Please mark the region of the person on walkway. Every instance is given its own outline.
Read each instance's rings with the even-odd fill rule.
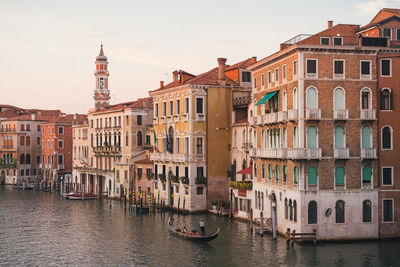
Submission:
[[[199,223],[200,228],[201,232],[201,233],[204,237],[206,235],[205,228],[205,224],[203,219],[201,219]]]

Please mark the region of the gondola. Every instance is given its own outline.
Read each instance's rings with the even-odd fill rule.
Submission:
[[[89,200],[98,198],[95,196],[97,195],[91,194],[87,194],[85,193],[83,198],[82,199],[82,194],[80,193],[76,193],[72,194],[68,194],[67,197],[68,199],[73,200]]]
[[[169,224],[169,230],[171,234],[187,239],[189,239],[193,241],[200,241],[207,242],[217,238],[219,234],[219,227],[216,232],[212,234],[204,236],[197,234],[187,234],[177,231],[177,229],[171,224]]]

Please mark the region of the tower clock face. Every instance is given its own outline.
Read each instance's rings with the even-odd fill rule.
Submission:
[[[99,89],[104,89],[105,87],[105,83],[104,78],[99,78]]]

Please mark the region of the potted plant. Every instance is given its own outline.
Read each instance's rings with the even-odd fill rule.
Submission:
[[[180,179],[182,183],[183,184],[187,184],[188,186],[189,182],[189,178],[184,176],[180,177]]]

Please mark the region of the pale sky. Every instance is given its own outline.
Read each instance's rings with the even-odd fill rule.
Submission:
[[[134,1],[110,0],[106,1],[0,0],[0,104],[9,104],[27,108],[59,109],[68,113],[86,113],[88,108],[94,107],[93,94],[95,86],[94,72],[95,68],[94,62],[102,43],[109,62],[109,87],[112,96],[111,104],[149,96],[147,91],[159,88],[159,81],[163,80],[167,83],[171,81],[173,69],[182,69],[194,74],[199,74],[217,66],[217,57],[224,57],[228,59],[227,64],[232,64],[252,56],[261,59],[278,50],[279,44],[301,33],[316,33],[327,28],[327,20],[333,20],[335,24],[344,23],[365,25],[383,7],[400,8],[400,0],[337,0],[333,1],[315,0],[279,1],[262,0],[192,1]]]

